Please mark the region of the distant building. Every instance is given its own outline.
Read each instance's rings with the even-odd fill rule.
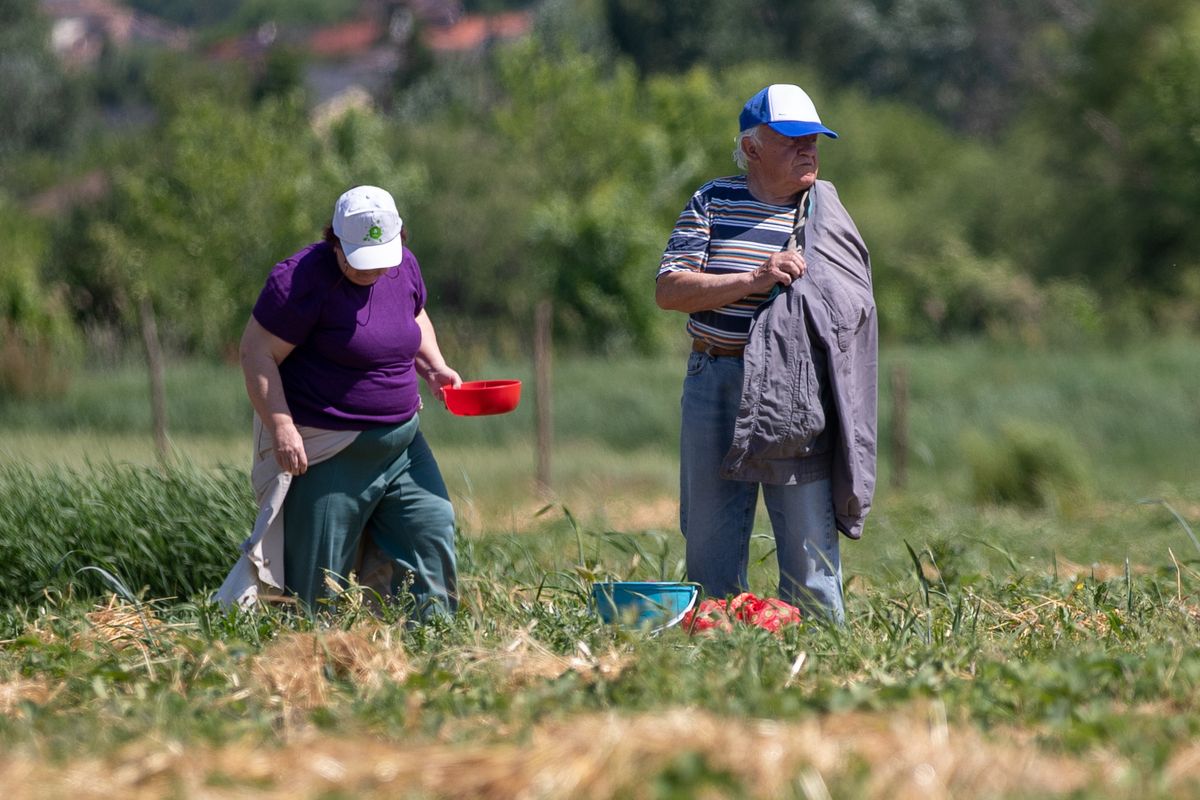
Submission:
[[[51,20],[51,48],[64,64],[76,68],[89,66],[97,60],[107,45],[123,48],[136,44],[152,44],[179,50],[188,48],[190,39],[188,32],[149,15],[142,14],[110,0],[39,0],[39,10]]]
[[[463,16],[449,26],[431,26],[426,29],[424,41],[431,51],[444,53],[476,51],[498,41],[516,39],[527,35],[532,31],[534,15],[529,11],[513,11],[495,14],[472,14]]]
[[[111,190],[111,179],[103,170],[93,170],[85,174],[58,184],[45,190],[28,200],[28,210],[36,216],[51,218],[65,214],[75,207],[97,202],[108,196]]]
[[[533,28],[533,12],[517,11],[493,14],[465,14],[462,0],[362,0],[354,20],[315,29],[291,28],[268,21],[250,33],[225,39],[207,46],[205,56],[221,61],[235,61],[261,66],[273,47],[289,47],[305,57],[305,84],[315,105],[323,104],[349,90],[365,90],[378,98],[387,93],[394,76],[414,46],[426,48],[435,55],[479,52],[495,42],[526,36]],[[65,64],[78,68],[93,65],[107,46],[123,48],[140,43],[151,43],[175,49],[187,49],[192,42],[189,32],[110,0],[39,0],[40,10],[51,19],[51,43],[54,51]]]

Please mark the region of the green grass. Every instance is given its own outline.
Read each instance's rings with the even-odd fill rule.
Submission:
[[[1194,456],[1188,437],[1197,424],[1195,399],[1200,390],[1200,347],[1191,339],[1135,344],[1123,350],[1021,350],[968,342],[942,346],[884,347],[880,369],[881,477],[889,477],[888,445],[892,413],[889,374],[901,366],[909,372],[911,469],[915,483],[935,479],[963,490],[963,436],[973,431],[991,435],[1010,422],[1034,422],[1057,429],[1077,443],[1091,461],[1102,490],[1136,495],[1164,482],[1195,487]],[[555,363],[553,408],[557,443],[591,442],[615,451],[660,450],[669,457],[675,454],[678,438],[678,399],[684,364],[682,354],[652,358],[561,358]],[[0,458],[55,463],[71,458],[69,447],[54,444],[64,436],[148,436],[150,429],[147,380],[136,365],[79,374],[63,398],[29,401],[0,397],[0,415],[5,436],[0,442]],[[181,363],[168,370],[169,425],[174,438],[189,449],[208,439],[228,448],[228,461],[242,463],[245,449],[232,443],[247,435],[251,413],[236,365]],[[513,414],[488,418],[457,418],[428,401],[422,424],[434,446],[489,447],[530,443],[535,420],[530,365],[523,363],[489,363],[467,378],[513,377],[525,381],[523,403]],[[39,456],[38,434],[51,437],[49,455]],[[32,438],[25,443],[8,441],[15,433]]]
[[[83,785],[96,796],[510,797],[526,791],[548,797],[1150,797],[1194,796],[1200,787],[1194,739],[1200,733],[1199,548],[1186,529],[1200,518],[1200,483],[1193,472],[1198,349],[1193,342],[1165,342],[1120,352],[1000,352],[974,344],[890,350],[883,370],[881,482],[864,540],[842,543],[849,620],[844,630],[809,624],[774,636],[752,629],[696,640],[676,628],[653,638],[600,625],[587,603],[594,578],[682,578],[682,545],[674,519],[679,360],[567,361],[556,366],[555,492],[546,496],[533,485],[532,399],[507,418],[459,419],[431,407],[423,418],[459,513],[463,610],[452,622],[408,629],[397,607],[372,617],[352,590],[328,617],[316,621],[280,610],[226,617],[208,603],[254,516],[247,480],[240,379],[227,368],[192,365],[172,374],[175,403],[211,396],[210,430],[175,428],[176,458],[167,466],[153,461],[135,372],[82,376],[62,403],[2,404],[6,432],[0,440],[0,792],[7,798],[75,796]],[[968,442],[1003,443],[1015,428],[1050,431],[1088,485],[1049,502],[978,504]],[[907,486],[890,485],[888,371],[898,363],[909,369],[912,461]],[[753,590],[772,595],[775,569],[764,514],[750,559]],[[491,365],[479,377],[528,377],[515,365]]]
[[[1194,518],[1200,484],[1195,468],[1196,390],[1200,388],[1200,347],[1188,339],[1134,345],[1124,350],[1017,350],[968,342],[938,347],[884,348],[881,367],[879,488],[863,544],[847,544],[847,564],[896,560],[898,533],[958,544],[980,538],[1021,558],[1048,561],[1055,552],[1081,562],[1121,560],[1130,553],[1164,559],[1174,520],[1164,509],[1138,505],[1143,498],[1163,498]],[[533,401],[528,364],[486,364],[468,378],[516,377],[526,381],[523,403],[513,415],[460,419],[428,400],[421,422],[440,462],[467,534],[529,530],[536,510],[557,501],[593,527],[674,529],[679,389],[684,360],[677,354],[660,358],[562,358],[555,364],[553,492],[545,494],[534,484]],[[153,465],[144,377],[133,367],[79,375],[64,399],[35,402],[0,401],[0,462],[58,470],[111,462]],[[236,366],[184,363],[168,372],[171,430],[178,464],[247,470],[249,410]],[[979,476],[972,473],[972,442],[994,449],[1006,430],[1031,428],[1050,432],[1079,461],[1085,496],[1060,495],[1051,513],[974,504]],[[890,374],[901,365],[909,372],[909,478],[904,487],[893,487]],[[980,568],[1006,563],[999,553]]]
[[[991,435],[1009,423],[1032,423],[1053,428],[1075,441],[1091,462],[1092,472],[1104,492],[1132,496],[1164,481],[1195,487],[1193,432],[1196,426],[1196,398],[1200,390],[1200,350],[1192,340],[1174,340],[1114,350],[1003,350],[976,343],[965,343],[946,348],[903,348],[887,354],[881,365],[881,430],[889,432],[891,407],[885,390],[891,369],[902,365],[910,371],[912,441],[917,474],[952,476],[963,464],[962,435],[976,430]]]
[[[149,796],[183,792],[189,781],[252,780],[253,788],[278,797],[296,789],[294,770],[317,757],[337,762],[354,751],[386,747],[400,775],[449,764],[445,792],[352,777],[362,772],[351,764],[300,790],[304,797],[335,790],[369,797],[508,796],[497,782],[512,769],[508,790],[529,789],[512,765],[564,757],[621,767],[608,793],[545,796],[681,797],[724,786],[718,796],[807,797],[800,780],[814,769],[834,796],[888,797],[919,788],[921,758],[936,763],[952,796],[1061,796],[1052,788],[1067,777],[1073,797],[1174,797],[1195,784],[1197,772],[1186,764],[1189,743],[1200,731],[1200,657],[1193,646],[1200,575],[1192,569],[1075,577],[1024,566],[983,576],[917,570],[914,562],[851,588],[846,629],[787,628],[779,638],[752,628],[709,639],[692,639],[677,628],[655,638],[604,627],[591,614],[586,599],[588,576],[658,577],[657,538],[576,529],[567,523],[549,526],[538,535],[491,535],[461,542],[464,609],[453,622],[412,630],[399,625],[395,608],[376,621],[359,608],[352,592],[334,615],[319,623],[278,612],[227,617],[200,600],[95,605],[56,597],[10,606],[3,616],[0,685],[19,699],[0,713],[1,777],[21,762],[53,797],[65,791],[97,759],[106,778],[132,770]],[[831,761],[806,748],[783,766],[790,792],[768,791],[768,746],[732,766],[719,749],[731,745],[686,734],[711,720],[748,738],[750,720],[770,719],[786,745],[814,724],[829,728],[821,740],[856,757]],[[675,742],[631,742],[631,754],[595,747],[616,725],[637,725],[643,736],[672,730]],[[968,767],[981,756],[1004,764],[999,793]],[[275,769],[254,768],[255,751],[280,759]],[[541,780],[577,764],[545,763]],[[585,742],[558,741],[574,728]],[[877,782],[899,763],[905,774]],[[901,725],[890,740],[877,731]],[[577,532],[586,563],[578,562]]]

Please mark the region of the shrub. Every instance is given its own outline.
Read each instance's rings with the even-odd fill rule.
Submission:
[[[45,241],[42,228],[0,196],[0,236],[7,244],[5,257],[0,260],[0,396],[33,397],[60,394],[65,388],[80,351],[80,338],[70,319],[60,286],[48,285],[39,273],[39,264]]]
[[[1064,431],[1027,422],[1009,422],[1002,426],[997,437],[988,437],[976,431],[968,434],[964,446],[971,473],[971,484],[975,502],[1005,504],[1029,508],[1065,509],[1070,506],[1063,502],[1081,498],[1086,494],[1087,474],[1083,454],[1074,440]]]

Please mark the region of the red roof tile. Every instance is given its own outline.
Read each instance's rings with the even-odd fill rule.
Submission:
[[[370,20],[362,20],[322,29],[313,33],[308,44],[310,52],[319,56],[334,56],[358,54],[370,48],[384,36],[384,30],[377,22]]]
[[[491,15],[466,15],[454,24],[446,27],[428,29],[425,34],[425,43],[431,50],[452,52],[473,50],[493,39],[506,39],[515,38],[529,33],[532,28],[533,16],[529,11],[515,11]]]

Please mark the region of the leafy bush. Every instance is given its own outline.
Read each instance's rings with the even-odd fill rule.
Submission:
[[[975,431],[967,435],[965,445],[967,460],[971,470],[973,495],[977,503],[1009,504],[1029,508],[1067,509],[1066,501],[1085,496],[1088,480],[1083,454],[1073,439],[1064,431],[1028,422],[1010,422],[1002,426],[998,436],[990,438]]]
[[[6,243],[6,255],[0,262],[0,396],[31,397],[60,394],[66,386],[79,351],[80,340],[67,312],[62,287],[39,281],[38,264],[42,255],[44,238],[36,223],[0,197],[0,236]]]

